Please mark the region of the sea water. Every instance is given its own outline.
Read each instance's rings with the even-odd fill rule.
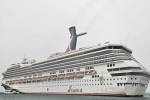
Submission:
[[[150,100],[150,93],[146,93],[143,97],[119,97],[103,96],[91,96],[75,95],[52,95],[44,94],[46,95],[42,94],[8,94],[0,93],[0,100]]]

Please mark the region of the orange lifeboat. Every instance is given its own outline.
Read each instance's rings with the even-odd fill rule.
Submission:
[[[57,78],[57,75],[51,75],[50,78],[52,79]]]
[[[23,79],[23,82],[26,82],[27,80],[28,79]]]
[[[74,73],[68,73],[67,72],[66,77],[70,77],[74,76]]]
[[[83,71],[79,71],[81,72],[76,72],[76,76],[81,76],[85,74],[85,72]]]
[[[24,79],[20,79],[20,82],[23,82]]]
[[[20,81],[18,80],[13,80],[14,83],[18,83]]]
[[[37,80],[35,79],[37,78],[32,78],[33,81]]]
[[[65,74],[59,74],[58,77],[59,78],[65,77]]]
[[[49,77],[47,76],[43,76],[44,79],[47,79]]]
[[[37,80],[41,80],[43,78],[41,77],[37,77]]]
[[[21,80],[18,80],[19,83],[21,83]]]
[[[32,79],[33,78],[28,78],[28,81],[31,81]]]

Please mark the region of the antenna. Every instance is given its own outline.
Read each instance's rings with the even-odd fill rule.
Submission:
[[[127,46],[128,39],[129,37],[129,33],[128,33],[126,42],[125,46]]]

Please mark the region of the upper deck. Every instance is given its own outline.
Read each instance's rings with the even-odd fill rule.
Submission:
[[[56,70],[60,70],[68,68],[79,67],[84,65],[85,66],[89,66],[92,64],[98,63],[97,64],[101,63],[101,64],[106,62],[106,63],[111,61],[115,61],[120,59],[121,60],[129,60],[133,59],[134,61],[134,58],[130,56],[132,52],[131,50],[124,46],[120,44],[110,44],[106,43],[108,44],[94,46],[86,48],[81,48],[78,50],[71,51],[66,53],[59,54],[55,56],[51,57],[48,59],[47,60],[36,63],[34,63],[27,65],[23,67],[18,65],[13,67],[8,68],[6,72],[5,73],[5,78],[16,77],[22,75],[20,76],[24,76],[32,74],[37,74],[46,72],[50,72]],[[120,50],[116,52],[115,50]],[[113,54],[115,53],[120,53],[118,54]],[[103,56],[102,58],[100,57]]]
[[[79,48],[78,50],[73,50],[68,52],[60,53],[51,54],[53,55],[51,56],[46,60],[32,64],[33,66],[36,65],[47,62],[52,61],[59,60],[75,56],[78,56],[84,54],[88,53],[86,54],[91,53],[97,51],[109,49],[122,49],[129,53],[130,54],[132,54],[132,50],[121,44],[114,44],[106,43],[108,44],[99,45],[99,44],[94,46],[88,47]]]

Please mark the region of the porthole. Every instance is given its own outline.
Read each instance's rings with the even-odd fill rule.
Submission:
[[[112,67],[112,64],[110,64],[110,67]]]

